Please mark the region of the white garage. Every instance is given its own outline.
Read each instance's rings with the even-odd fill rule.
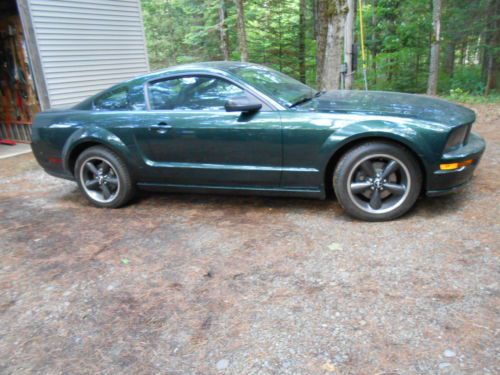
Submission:
[[[29,142],[30,126],[34,114],[40,109],[68,107],[118,82],[149,71],[149,67],[140,4],[138,0],[0,0],[0,107],[0,139],[25,142]]]

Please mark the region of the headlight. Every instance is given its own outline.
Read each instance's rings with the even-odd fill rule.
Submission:
[[[461,126],[451,131],[446,144],[445,147],[444,152],[447,152],[464,144],[469,133],[471,125],[467,125]]]

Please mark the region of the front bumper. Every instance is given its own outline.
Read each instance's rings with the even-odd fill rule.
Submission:
[[[486,146],[484,139],[476,134],[471,133],[468,140],[467,144],[451,152],[444,154],[440,162],[428,177],[426,195],[429,196],[437,196],[444,195],[455,192],[465,186],[470,180],[476,167],[479,163]],[[455,170],[439,170],[439,164],[446,163],[461,162],[470,159],[474,160],[472,164]]]

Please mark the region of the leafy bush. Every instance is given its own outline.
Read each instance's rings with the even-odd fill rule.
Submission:
[[[485,85],[482,78],[481,74],[481,70],[479,66],[466,66],[462,67],[458,67],[455,71],[452,78],[450,80],[450,95],[461,95],[465,93],[475,95],[480,95],[484,93]]]
[[[455,102],[464,103],[476,104],[477,103],[500,103],[500,92],[491,92],[488,96],[480,95],[474,95],[464,91],[459,88],[455,89],[451,89],[450,94],[444,97],[444,98]]]

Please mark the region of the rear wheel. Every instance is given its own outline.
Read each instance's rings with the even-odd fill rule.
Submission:
[[[402,146],[386,142],[369,142],[356,147],[347,152],[338,163],[333,176],[333,187],[340,203],[349,215],[359,219],[370,221],[382,221],[394,219],[406,213],[414,204],[420,193],[422,178],[420,167],[411,153]]]
[[[79,186],[81,191],[90,202],[97,207],[116,208],[122,206],[128,202],[133,195],[134,191],[132,180],[127,167],[120,157],[110,150],[101,146],[96,146],[88,149],[81,153],[77,159],[75,167],[75,177]]]

